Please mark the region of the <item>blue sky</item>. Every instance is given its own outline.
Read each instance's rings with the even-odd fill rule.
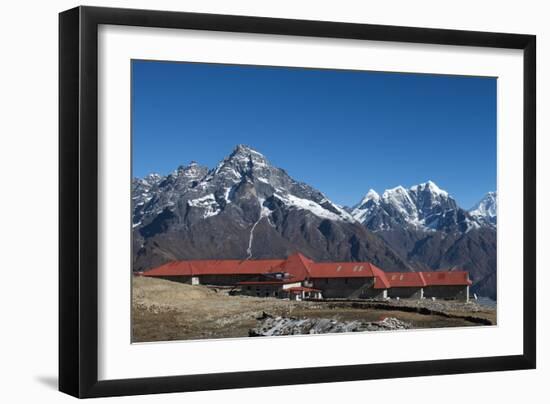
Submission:
[[[247,144],[261,152],[276,166],[283,168],[294,178],[312,185],[337,203],[350,206],[358,202],[370,187],[379,192],[400,185],[407,187],[430,179],[449,192],[464,208],[469,208],[487,192],[496,190],[496,78],[489,78],[331,70],[140,61],[132,61],[132,108],[133,176],[140,177],[152,172],[167,174],[178,166],[194,160],[211,168],[231,152],[236,144]]]

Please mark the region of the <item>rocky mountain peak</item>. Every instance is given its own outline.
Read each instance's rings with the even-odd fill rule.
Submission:
[[[376,200],[380,198],[379,194],[373,189],[371,187],[365,196],[366,199],[374,199]]]
[[[406,210],[411,210],[414,203],[412,199],[411,200],[411,195],[409,191],[404,188],[404,187],[400,185],[391,189],[386,189],[382,195],[382,200],[388,203],[392,203],[397,206],[397,205],[401,205],[400,207]]]
[[[151,187],[158,183],[162,178],[159,174],[155,173],[152,173],[142,178],[134,178],[133,180],[134,186]]]
[[[226,160],[232,162],[241,162],[243,161],[247,163],[249,162],[263,164],[269,164],[267,160],[264,155],[247,145],[239,144],[234,149]]]
[[[381,197],[372,189],[352,211],[352,216],[370,229],[375,231],[396,229],[406,227],[419,230],[433,231],[438,230],[463,232],[481,225],[465,211],[459,207],[449,193],[430,180],[420,184],[412,186],[408,189],[400,185],[390,189],[385,190]]]
[[[264,156],[263,155],[251,147],[251,146],[243,144],[237,144],[230,155],[232,156],[238,154],[243,154],[247,155],[252,154],[258,154],[262,156]]]
[[[173,174],[175,176],[184,176],[184,177],[197,179],[203,176],[207,173],[208,169],[206,166],[200,166],[196,161],[192,161],[187,165],[180,165]]]
[[[371,188],[365,195],[361,201],[357,206],[361,206],[371,201],[377,202],[380,200],[380,196],[375,190]]]
[[[411,187],[410,189],[411,191],[422,192],[428,192],[432,194],[444,197],[448,197],[450,195],[445,191],[438,187],[436,183],[430,180],[427,181],[427,182],[416,185]]]
[[[234,149],[229,156],[222,160],[213,171],[211,176],[221,176],[227,179],[231,179],[235,181],[252,177],[254,174],[259,175],[259,173],[271,170],[273,168],[263,154],[246,145],[239,144]]]
[[[404,270],[409,267],[382,240],[368,231],[362,224],[355,221],[347,211],[335,204],[323,193],[307,184],[296,180],[282,169],[271,165],[263,154],[245,145],[238,145],[216,167],[210,170],[195,163],[180,167],[173,173],[160,179],[159,183],[146,189],[136,186],[132,188],[133,209],[133,241],[135,250],[134,265],[135,270],[142,270],[169,260],[187,258],[232,258],[239,259],[269,257],[283,257],[297,251],[321,260],[371,260],[379,266]]]
[[[392,194],[402,194],[402,195],[407,193],[407,191],[403,186],[399,185],[393,188],[387,189],[386,189],[383,194],[384,197],[387,197]]]
[[[475,206],[470,209],[469,214],[472,216],[485,223],[495,226],[497,221],[497,192],[488,192]]]
[[[133,196],[136,208],[134,212],[134,225],[138,228],[145,226],[166,210],[184,217],[189,226],[199,220],[207,219],[225,213],[240,216],[239,220],[246,222],[259,220],[263,217],[269,218],[281,209],[291,211],[300,211],[305,214],[324,219],[354,222],[353,218],[344,209],[333,203],[322,193],[306,184],[293,179],[285,171],[270,164],[263,154],[246,145],[240,144],[211,171],[193,161],[188,165],[178,167],[175,172],[163,178],[159,185],[145,190],[135,187]]]

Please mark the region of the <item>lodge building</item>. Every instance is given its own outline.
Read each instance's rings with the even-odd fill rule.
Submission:
[[[297,252],[286,259],[262,260],[205,260],[173,261],[138,275],[149,277],[156,277],[195,285],[199,284],[235,287],[240,293],[253,296],[288,298],[294,300],[330,298],[363,299],[390,298],[418,299],[431,298],[469,300],[469,288],[472,284],[467,271],[401,272],[385,272],[369,262],[327,262],[317,263]]]

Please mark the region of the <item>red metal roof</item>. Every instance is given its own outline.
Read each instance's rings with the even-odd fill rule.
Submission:
[[[386,272],[385,274],[388,281],[389,281],[390,287],[421,287],[426,286],[423,276],[421,272]]]
[[[311,265],[315,263],[298,252],[289,257],[277,266],[273,268],[267,272],[281,272],[288,273],[293,281],[299,281],[307,279],[310,275]]]
[[[239,262],[238,273],[249,271],[251,273],[279,272],[274,269],[280,266],[280,265],[286,261],[283,259],[273,259],[269,260],[244,260]]]
[[[150,270],[142,273],[142,276],[192,276],[191,261],[173,261],[160,266]]]
[[[468,277],[468,272],[464,271],[407,272],[385,272],[369,262],[349,262],[317,263],[297,252],[286,259],[258,260],[195,260],[170,262],[148,271],[142,273],[142,276],[187,276],[210,275],[259,275],[273,273],[287,273],[289,277],[280,281],[275,280],[265,282],[280,283],[298,282],[306,279],[335,278],[374,277],[374,289],[386,289],[392,287],[409,287],[467,285],[473,284]]]
[[[373,265],[371,265],[371,267],[375,276],[374,283],[374,289],[386,289],[390,287],[390,283],[389,283],[387,278],[386,273],[379,268]]]
[[[437,271],[433,272],[421,272],[427,286],[451,286],[455,285],[457,286],[461,285],[466,286],[466,285],[471,286],[472,282],[469,278],[467,271]]]
[[[252,275],[270,272],[276,267],[285,261],[283,260],[248,260],[244,261],[240,260],[194,260],[190,261],[178,261],[170,262],[148,271],[144,272],[142,276],[186,276],[209,275],[230,275],[247,274]]]
[[[336,262],[332,263],[314,263],[310,264],[310,278],[339,278],[362,277],[372,277],[374,276],[371,263],[366,262]]]
[[[436,286],[471,285],[472,283],[469,279],[467,271],[435,271],[433,272],[386,272],[385,274],[391,287],[415,287]]]

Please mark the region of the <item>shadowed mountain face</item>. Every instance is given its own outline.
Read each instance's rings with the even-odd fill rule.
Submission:
[[[141,272],[171,260],[186,259],[210,259],[283,258],[297,251],[317,261],[369,261],[387,271],[452,269],[467,269],[474,282],[473,291],[496,299],[496,194],[489,194],[469,212],[462,209],[450,195],[431,181],[409,188],[397,187],[380,195],[371,190],[359,204],[347,210],[333,203],[321,192],[290,177],[284,170],[272,166],[262,154],[244,145],[238,145],[231,154],[211,170],[194,162],[187,166],[182,166],[166,177],[153,174],[132,181],[133,219],[133,269]]]
[[[453,269],[469,271],[473,283],[472,292],[491,298],[496,300],[496,232],[494,228],[485,227],[471,230],[467,233],[434,231],[428,232],[420,230],[400,229],[379,231],[375,233],[383,238],[412,267],[416,270],[422,270]]]
[[[166,177],[155,175],[133,180],[133,270],[138,271],[146,270],[171,260],[182,259],[213,259],[282,258],[298,250],[316,261],[370,261],[387,270],[406,270],[410,267],[385,241],[371,232],[342,208],[333,203],[316,189],[294,180],[283,170],[272,166],[263,155],[246,146],[240,145],[212,171],[195,163],[178,169]]]

